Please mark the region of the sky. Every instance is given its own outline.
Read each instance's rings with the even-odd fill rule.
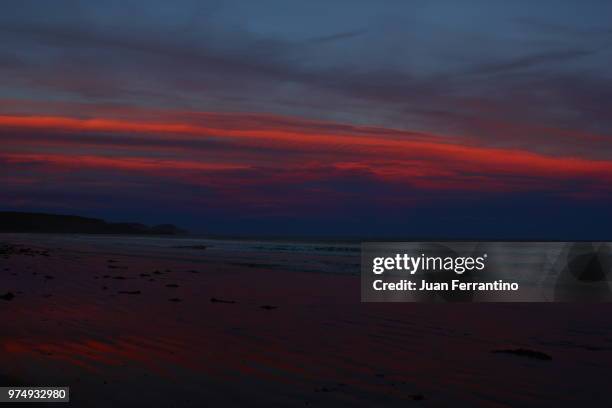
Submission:
[[[435,238],[604,239],[612,238],[612,27],[612,3],[607,1],[307,1],[49,1],[4,0],[0,24],[0,210],[41,211],[99,217],[114,221],[177,224],[193,232],[213,234]]]

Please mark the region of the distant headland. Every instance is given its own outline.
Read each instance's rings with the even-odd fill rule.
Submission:
[[[99,234],[123,234],[146,235],[173,235],[184,234],[188,232],[174,225],[168,224],[164,224],[153,226],[149,226],[139,223],[122,222],[118,223],[112,223],[100,219],[69,215],[64,215],[41,213],[18,212],[6,211],[0,211],[0,232],[20,232],[43,233],[76,233]]]

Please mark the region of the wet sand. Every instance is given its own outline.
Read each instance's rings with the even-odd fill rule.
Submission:
[[[318,272],[318,260],[307,254],[219,252],[170,242],[161,248],[101,238],[89,241],[69,240],[47,235],[0,235],[0,296],[13,295],[0,300],[0,382],[5,385],[71,386],[71,406],[88,407],[131,406],[344,406],[519,407],[608,406],[608,377],[612,363],[612,307],[605,305],[519,304],[360,304],[358,269]],[[358,265],[358,253],[333,254],[333,261],[343,265]],[[292,262],[309,268],[287,268]]]

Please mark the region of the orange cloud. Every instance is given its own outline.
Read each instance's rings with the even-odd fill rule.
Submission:
[[[72,134],[106,133],[118,135],[162,136],[168,140],[227,140],[233,143],[224,153],[225,159],[234,157],[236,161],[222,162],[214,159],[214,154],[184,154],[173,152],[173,158],[153,158],[134,155],[119,155],[71,153],[36,153],[18,151],[18,141],[12,145],[13,151],[1,156],[9,163],[43,162],[58,166],[85,166],[111,168],[129,171],[155,171],[159,170],[192,171],[252,170],[256,167],[250,155],[257,147],[272,147],[280,151],[273,152],[262,165],[287,174],[274,175],[276,180],[292,176],[299,180],[325,178],[325,168],[352,174],[364,174],[391,182],[408,182],[417,187],[444,190],[523,190],[555,188],[555,183],[580,179],[603,190],[612,180],[612,161],[591,159],[582,157],[565,157],[546,155],[525,150],[496,148],[469,144],[463,139],[390,129],[346,125],[267,115],[174,113],[159,116],[176,121],[134,120],[110,118],[76,118],[61,116],[0,116],[0,129],[12,130],[68,132]],[[282,149],[308,153],[301,159],[283,158]],[[164,148],[159,147],[159,153],[164,154]],[[72,143],[71,147],[78,148],[78,143]]]
[[[107,157],[84,155],[39,154],[5,154],[0,156],[4,161],[10,164],[25,164],[34,162],[67,167],[87,167],[110,168],[122,170],[135,170],[139,171],[158,170],[184,170],[207,171],[240,170],[244,170],[250,167],[238,164],[220,163],[210,163],[194,161],[185,161],[139,158],[141,157]]]

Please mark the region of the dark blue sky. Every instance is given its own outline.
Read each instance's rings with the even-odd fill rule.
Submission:
[[[1,200],[5,209],[42,210],[148,222],[174,222],[196,231],[231,234],[461,236],[581,238],[611,237],[612,217],[607,209],[612,200],[612,70],[612,3],[604,1],[437,1],[281,1],[105,1],[5,1],[0,19],[0,164]]]

